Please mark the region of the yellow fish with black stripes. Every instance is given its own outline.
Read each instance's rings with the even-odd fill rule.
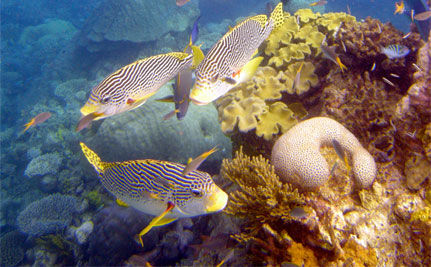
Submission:
[[[193,62],[193,54],[178,52],[172,52],[170,53],[157,55],[136,61],[128,65],[121,68],[105,78],[102,82],[92,89],[89,99],[81,109],[82,118],[78,124],[76,131],[79,131],[88,126],[91,121],[106,118],[136,108],[145,103],[147,99],[157,92],[158,89],[182,71],[190,68]]]
[[[231,89],[240,83],[245,81],[252,77],[263,58],[259,57],[253,58],[262,42],[267,39],[272,30],[280,27],[284,21],[284,16],[281,2],[274,9],[269,18],[265,15],[257,15],[249,18],[243,21],[228,31],[210,50],[196,69],[196,81],[190,95],[190,99],[196,104],[201,105],[205,105],[224,95]]]
[[[142,246],[142,238],[152,227],[165,225],[174,221],[179,218],[198,216],[223,210],[228,202],[228,195],[214,183],[211,177],[208,173],[197,170],[198,166],[210,155],[217,150],[214,148],[204,153],[195,159],[190,161],[187,166],[177,163],[149,159],[120,162],[102,162],[98,155],[81,142],[81,148],[86,158],[95,169],[103,186],[117,198],[117,203],[133,207],[147,214],[157,216],[138,235]]]

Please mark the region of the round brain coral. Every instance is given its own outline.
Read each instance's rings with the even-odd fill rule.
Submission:
[[[353,163],[353,170],[358,187],[364,188],[370,186],[373,182],[377,173],[377,168],[374,160],[368,151],[363,148],[358,140],[351,132],[338,122],[332,119],[324,117],[317,117],[301,122],[293,127],[276,141],[272,151],[271,162],[274,165],[276,173],[284,180],[297,186],[305,190],[313,190],[323,185],[329,178],[330,173],[328,165],[325,159],[320,153],[320,147],[324,145],[332,145],[334,139],[340,144],[342,149],[350,153]]]

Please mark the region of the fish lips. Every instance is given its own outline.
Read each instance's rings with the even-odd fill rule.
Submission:
[[[214,186],[214,190],[209,197],[207,203],[205,212],[210,213],[217,212],[222,210],[226,207],[228,199],[228,195],[222,190],[217,186]]]

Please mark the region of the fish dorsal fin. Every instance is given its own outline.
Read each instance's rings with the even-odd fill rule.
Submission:
[[[284,21],[284,15],[283,11],[282,2],[280,2],[274,9],[270,16],[269,20],[273,20],[274,26],[273,30],[274,29],[277,29],[281,27],[283,25]]]
[[[111,163],[106,163],[101,161],[100,157],[93,151],[87,147],[84,143],[80,142],[81,147],[84,154],[87,159],[91,165],[95,168],[98,173],[103,173],[105,169],[112,165]]]
[[[192,160],[189,159],[187,166],[184,169],[182,173],[183,177],[184,176],[188,174],[193,171],[197,170],[197,169],[204,160],[210,155],[218,150],[217,145],[210,150],[203,153],[194,159]]]
[[[262,28],[266,26],[267,20],[268,20],[266,15],[258,15],[251,17],[250,20],[253,20],[258,22]],[[246,19],[244,22],[247,21]]]
[[[125,207],[129,207],[129,205],[125,202],[122,200],[118,198],[117,197],[116,202],[119,206]]]

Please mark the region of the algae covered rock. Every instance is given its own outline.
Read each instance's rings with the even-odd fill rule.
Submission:
[[[170,93],[170,85],[166,85],[151,99],[137,109],[103,120],[96,133],[90,136],[91,128],[82,140],[106,161],[120,161],[136,159],[153,159],[184,163],[191,157],[194,158],[215,146],[219,146],[219,151],[210,156],[202,165],[207,166],[217,166],[221,164],[222,158],[231,157],[231,142],[222,132],[218,123],[217,110],[211,105],[201,107],[191,104],[185,118],[180,121],[175,118],[164,121],[163,116],[174,109],[174,105],[170,103],[162,103],[154,100]]]

